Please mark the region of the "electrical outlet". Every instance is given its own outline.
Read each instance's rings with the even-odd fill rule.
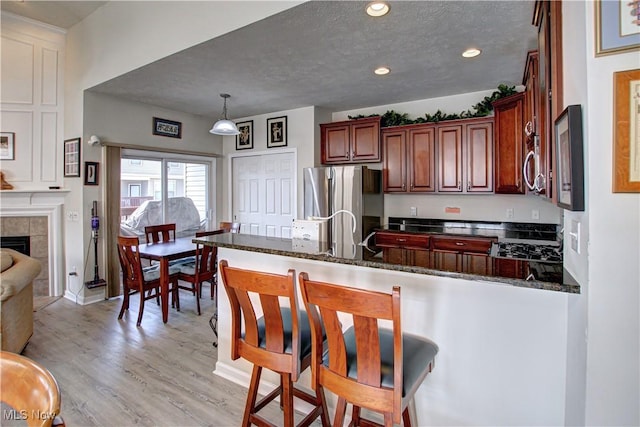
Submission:
[[[514,217],[514,209],[512,208],[507,208],[506,211],[506,218],[509,219],[513,219]]]
[[[540,215],[539,210],[535,209],[534,208],[531,212],[531,219],[535,220],[539,220],[540,219]]]
[[[410,207],[410,215],[413,216],[417,216],[417,207]]]
[[[67,220],[71,222],[77,222],[79,219],[79,213],[76,211],[67,211],[66,214]]]

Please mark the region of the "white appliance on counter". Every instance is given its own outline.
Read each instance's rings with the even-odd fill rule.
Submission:
[[[528,152],[523,163],[523,173],[524,181],[530,191],[534,191],[537,193],[541,193],[545,191],[546,185],[546,180],[541,167],[541,152],[539,135],[535,134],[531,120],[525,126],[525,133],[528,140],[533,140],[533,149]],[[534,163],[534,168],[533,177],[529,176],[530,167],[529,166],[529,162],[533,159]]]

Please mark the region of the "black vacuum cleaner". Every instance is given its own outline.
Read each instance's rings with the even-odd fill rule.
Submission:
[[[85,282],[85,286],[90,289],[106,286],[106,281],[99,278],[98,251],[99,219],[97,209],[97,201],[93,201],[93,204],[91,212],[91,221],[92,235],[94,246],[94,279],[90,281]]]

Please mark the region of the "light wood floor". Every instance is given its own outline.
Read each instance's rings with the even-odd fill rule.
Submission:
[[[195,311],[195,299],[186,291],[181,294],[181,312],[170,309],[168,324],[163,324],[160,309],[153,300],[147,301],[141,327],[136,327],[139,300],[137,296],[132,296],[129,313],[121,320],[117,319],[122,300],[118,298],[85,306],[77,305],[67,299],[61,299],[35,313],[34,334],[23,354],[39,362],[52,372],[59,384],[62,394],[62,416],[68,426],[240,426],[246,397],[246,389],[212,374],[217,356],[217,350],[212,344],[215,337],[208,323],[215,309],[208,296],[201,299],[202,315],[198,317]],[[282,425],[282,414],[276,401],[260,413],[273,422]],[[208,295],[209,290],[205,287],[203,295]]]

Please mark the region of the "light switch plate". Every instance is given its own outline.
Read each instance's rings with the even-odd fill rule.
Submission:
[[[413,216],[417,216],[417,207],[410,207],[410,215]]]
[[[569,234],[570,238],[570,243],[571,249],[575,251],[576,253],[580,254],[580,222],[572,219],[571,224],[571,230]]]

